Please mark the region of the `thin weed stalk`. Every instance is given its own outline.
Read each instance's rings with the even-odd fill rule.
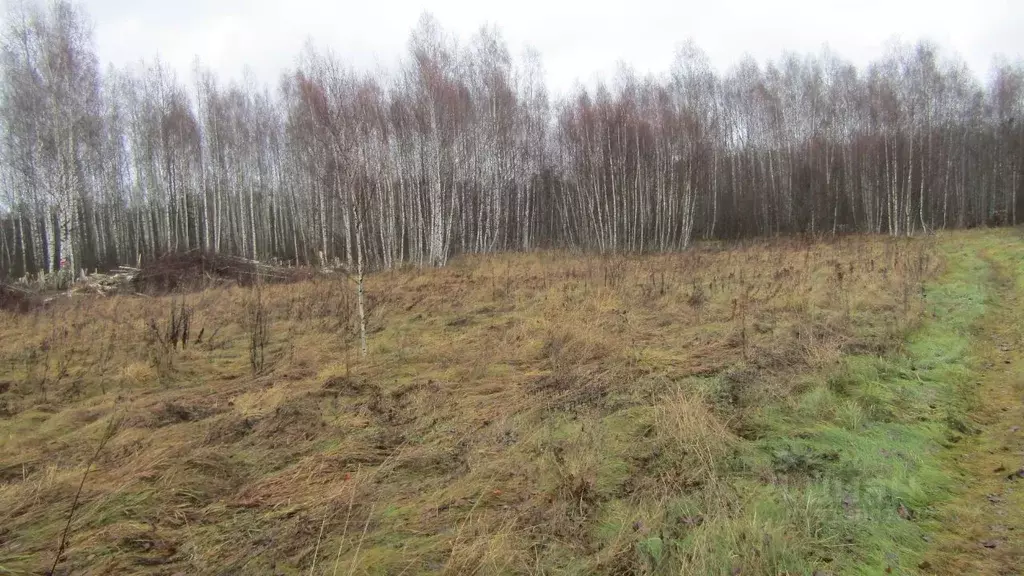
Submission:
[[[66,523],[62,531],[56,555],[50,568],[47,572],[47,575],[52,575],[56,569],[66,548],[74,516],[79,504],[81,494],[93,464],[97,459],[109,440],[112,438],[117,429],[120,422],[118,418],[111,418],[97,447],[88,461],[77,490],[73,499]]]

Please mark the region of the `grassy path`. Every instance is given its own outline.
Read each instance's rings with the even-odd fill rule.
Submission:
[[[1018,230],[988,237],[984,242],[971,246],[989,267],[986,313],[976,325],[971,354],[977,377],[976,404],[972,413],[973,434],[953,448],[950,455],[950,468],[956,471],[956,496],[940,508],[935,520],[932,550],[920,566],[923,573],[998,575],[1024,574],[1024,455],[1024,246]]]
[[[794,501],[814,501],[820,528],[799,534],[837,554],[826,574],[1024,574],[1024,477],[1008,478],[1024,467],[1024,240],[1018,230],[984,230],[945,236],[938,245],[946,263],[945,273],[924,287],[925,315],[920,326],[909,335],[902,350],[891,355],[846,355],[841,368],[827,379],[826,387],[809,390],[794,406],[784,406],[773,420],[777,427],[759,443],[777,461],[803,466],[814,480],[800,488]],[[792,573],[797,564],[775,563],[762,573]],[[821,404],[841,407],[832,418],[807,408]]]

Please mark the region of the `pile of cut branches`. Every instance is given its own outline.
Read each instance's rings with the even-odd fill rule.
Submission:
[[[0,310],[15,312],[27,312],[39,305],[41,301],[35,293],[20,287],[2,282],[0,282]]]
[[[208,286],[226,283],[235,283],[242,286],[248,286],[258,282],[292,282],[310,277],[309,271],[299,269],[278,267],[239,257],[210,253],[197,250],[168,255],[147,264],[135,272],[131,282],[137,292],[156,294],[200,289]]]
[[[106,296],[131,290],[131,286],[139,272],[139,269],[121,266],[117,271],[106,273],[96,273],[82,276],[72,285],[71,292],[75,294],[93,294]]]

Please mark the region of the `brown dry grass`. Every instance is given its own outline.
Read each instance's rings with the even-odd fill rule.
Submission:
[[[848,237],[829,242],[787,240],[644,257],[604,257],[551,253],[461,258],[445,269],[388,271],[368,278],[370,355],[360,359],[353,332],[354,291],[344,281],[325,279],[262,288],[271,324],[265,371],[255,376],[250,368],[244,319],[250,290],[225,287],[182,296],[194,310],[192,333],[203,338],[170,352],[152,337],[151,319],[160,325],[181,297],[76,297],[27,315],[0,312],[0,565],[15,574],[47,568],[78,482],[109,418],[124,418],[86,482],[61,571],[89,574],[128,573],[450,573],[643,572],[635,545],[657,522],[665,501],[681,493],[710,498],[737,473],[731,462],[740,444],[760,434],[759,409],[791,398],[809,375],[833,366],[845,352],[885,351],[896,347],[920,311],[919,288],[939,264],[928,241]]]

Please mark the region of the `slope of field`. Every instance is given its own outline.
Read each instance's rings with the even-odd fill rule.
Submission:
[[[942,563],[928,547],[972,471],[958,470],[953,452],[978,441],[975,335],[997,287],[990,253],[1024,255],[1018,231],[999,231],[910,239],[847,237],[828,242],[789,240],[646,257],[600,257],[550,253],[460,259],[444,269],[385,272],[369,277],[368,356],[359,353],[353,286],[340,278],[250,289],[224,287],[166,298],[119,297],[59,300],[37,313],[0,315],[0,573],[54,573],[247,574],[591,574],[779,574],[916,573]],[[174,345],[174,329],[183,312],[190,320],[186,346]]]

